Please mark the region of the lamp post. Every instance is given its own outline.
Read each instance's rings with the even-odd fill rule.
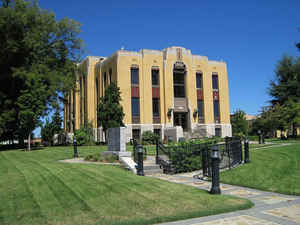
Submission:
[[[138,160],[137,171],[137,175],[142,176],[144,176],[143,163],[143,147],[142,145],[138,145],[137,147],[138,151]]]
[[[74,158],[77,158],[78,156],[77,145],[77,141],[75,135],[73,139],[74,153]]]
[[[219,179],[219,152],[218,145],[214,145],[216,146],[213,146],[211,155],[212,165],[212,186],[210,192],[212,194],[221,194]]]
[[[262,134],[261,130],[258,130],[259,140],[259,144],[262,144]]]
[[[244,163],[250,163],[249,156],[249,145],[248,136],[246,136],[244,143],[245,158]]]

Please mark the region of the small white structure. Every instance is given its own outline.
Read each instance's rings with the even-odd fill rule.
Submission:
[[[167,140],[171,139],[173,141],[178,141],[180,137],[181,138],[184,137],[183,132],[183,130],[181,126],[178,126],[174,127],[169,127],[164,129],[164,135]]]

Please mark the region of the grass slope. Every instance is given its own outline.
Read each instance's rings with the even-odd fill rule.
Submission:
[[[291,145],[283,146],[272,146],[269,148],[259,149],[250,151],[250,164],[246,164],[233,170],[221,173],[221,181],[226,183],[255,188],[263,190],[295,195],[300,195],[300,142],[293,141]]]
[[[224,196],[214,196],[195,188],[154,179],[149,177],[136,176],[116,166],[108,166],[58,163],[59,159],[71,158],[73,153],[72,147],[59,147],[29,152],[15,151],[0,152],[0,225],[24,225],[47,224],[51,225],[104,224],[148,224],[213,214],[251,207],[252,203],[247,200]],[[79,154],[83,156],[98,151],[103,151],[103,148],[95,147],[79,147]]]

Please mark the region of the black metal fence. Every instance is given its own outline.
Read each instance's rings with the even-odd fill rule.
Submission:
[[[166,146],[158,141],[156,145],[156,164],[159,164],[163,169],[165,173],[172,173],[183,172],[179,169],[180,167],[180,163],[183,164],[182,162],[187,163],[198,163],[195,168],[203,170],[203,176],[211,176],[211,150],[216,147],[219,151],[220,159],[219,165],[220,169],[228,168],[230,169],[238,164],[242,163],[242,143],[240,138],[225,138],[225,143],[217,144],[213,142],[199,143],[181,144],[177,146]],[[187,158],[199,159],[197,160],[193,160],[194,162],[187,160]],[[179,160],[183,161],[178,163],[178,159]]]

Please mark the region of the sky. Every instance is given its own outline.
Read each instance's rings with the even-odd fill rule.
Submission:
[[[283,55],[300,56],[295,44],[300,41],[300,0],[253,0],[249,1],[233,0],[212,0],[208,1],[198,0],[183,1],[173,0],[154,0],[150,1],[138,0],[103,1],[99,0],[78,1],[39,0],[40,7],[54,12],[58,20],[66,17],[76,20],[82,24],[80,36],[85,43],[86,55],[101,56],[109,56],[123,47],[127,50],[138,51],[142,49],[153,49],[160,50],[172,46],[181,46],[191,50],[193,54],[206,56],[211,60],[222,60],[227,63],[228,77],[229,81],[230,111],[233,112],[239,108],[250,114],[258,114],[261,107],[267,105],[270,98],[267,92],[270,80],[274,79],[276,65]]]

